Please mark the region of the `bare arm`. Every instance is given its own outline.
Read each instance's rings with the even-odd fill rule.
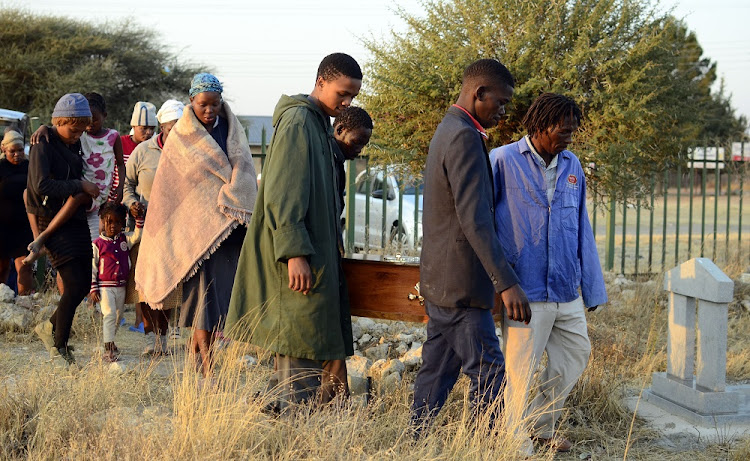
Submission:
[[[124,157],[122,143],[120,137],[118,136],[113,147],[116,161],[116,166],[120,180],[117,188],[115,192],[116,196],[115,201],[118,203],[122,202],[123,196],[123,189],[125,181],[126,175],[126,166],[124,161]]]

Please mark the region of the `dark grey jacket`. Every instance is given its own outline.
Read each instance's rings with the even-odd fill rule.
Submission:
[[[438,127],[431,141],[424,174],[423,242],[420,273],[420,294],[434,304],[445,307],[472,307],[490,309],[494,306],[494,295],[518,283],[516,275],[506,261],[495,227],[493,199],[494,195],[490,164],[484,141],[468,115],[459,109],[451,107]]]

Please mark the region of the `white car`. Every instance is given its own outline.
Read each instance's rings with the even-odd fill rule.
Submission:
[[[387,176],[382,168],[373,168],[368,172],[364,171],[357,175],[354,192],[354,251],[370,249],[384,249],[398,251],[421,249],[422,233],[422,186],[415,187],[415,181],[409,179],[406,183],[402,194],[397,176],[389,167]],[[348,212],[345,208],[341,218],[346,219]],[[345,199],[348,207],[349,197]],[[344,231],[345,238],[348,233]],[[418,208],[414,209],[417,202]]]

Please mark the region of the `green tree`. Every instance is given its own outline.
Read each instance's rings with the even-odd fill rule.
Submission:
[[[65,17],[39,16],[20,10],[0,10],[0,41],[3,45],[3,58],[0,62],[0,107],[26,112],[48,122],[57,99],[65,93],[97,91],[106,98],[110,126],[128,127],[134,104],[141,99],[158,105],[171,96],[185,101],[192,74],[206,70],[201,66],[192,66],[182,63],[159,43],[159,36],[152,31],[130,22],[96,25]]]
[[[507,65],[517,80],[515,96],[508,108],[508,117],[492,132],[487,146],[494,147],[519,138],[524,132],[520,122],[533,99],[543,91],[561,92],[575,98],[583,110],[585,120],[572,148],[584,164],[596,162],[596,173],[588,178],[597,193],[634,198],[648,191],[648,176],[679,160],[677,155],[702,135],[709,117],[719,125],[732,124],[741,129],[725,97],[710,92],[715,77],[715,64],[703,57],[694,35],[669,13],[661,13],[647,0],[424,0],[424,17],[398,10],[408,29],[403,33],[393,33],[389,40],[364,39],[374,58],[366,66],[367,80],[361,99],[377,124],[371,156],[384,163],[406,163],[414,173],[421,171],[433,132],[446,110],[458,97],[463,69],[475,59],[493,57]],[[705,109],[713,101],[710,111]]]

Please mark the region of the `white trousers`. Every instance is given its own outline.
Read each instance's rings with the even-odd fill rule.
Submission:
[[[503,346],[506,363],[505,413],[507,427],[518,432],[522,431],[528,435],[529,429],[534,436],[548,438],[553,436],[556,422],[560,415],[567,397],[585,369],[590,355],[591,347],[587,332],[587,326],[583,302],[580,298],[568,303],[531,302],[532,319],[529,325],[508,319],[505,313],[503,320]],[[533,379],[545,350],[547,354],[547,366]],[[531,384],[538,385],[536,396],[530,404],[526,405]]]
[[[104,343],[114,342],[115,337],[119,324],[124,312],[124,304],[126,292],[126,287],[100,287],[99,290],[101,300],[100,304],[103,317],[103,335]]]

